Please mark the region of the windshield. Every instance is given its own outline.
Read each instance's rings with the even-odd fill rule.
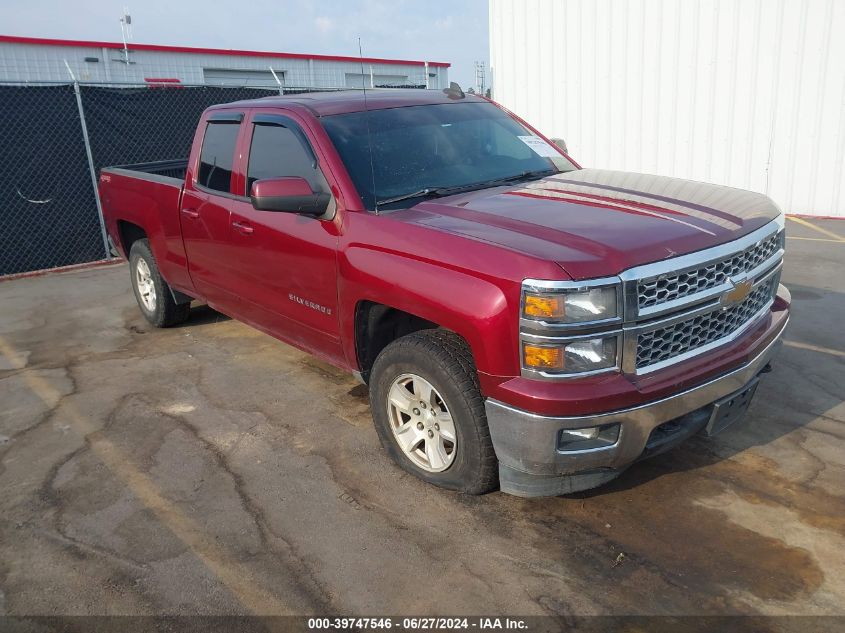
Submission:
[[[409,207],[424,197],[449,194],[450,189],[497,184],[500,180],[537,177],[550,173],[574,170],[575,165],[492,103],[466,103],[411,106],[327,116],[322,118],[323,125],[341,157],[367,209],[391,209]],[[369,148],[370,144],[372,148],[372,172]]]

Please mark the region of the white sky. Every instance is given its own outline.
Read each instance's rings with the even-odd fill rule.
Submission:
[[[452,62],[449,77],[465,88],[475,85],[474,61],[486,61],[489,55],[487,0],[246,0],[223,3],[209,0],[44,0],[1,0],[0,5],[0,34],[38,37],[120,41],[120,17],[126,5],[132,17],[133,41],[139,43],[195,46],[357,56],[359,36],[365,56]]]

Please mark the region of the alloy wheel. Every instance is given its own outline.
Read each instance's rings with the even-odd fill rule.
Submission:
[[[156,306],[156,290],[149,266],[143,258],[138,258],[136,265],[136,282],[139,295],[144,306],[149,312],[155,312]]]
[[[388,416],[395,440],[404,453],[415,465],[428,472],[441,472],[449,468],[454,461],[457,450],[457,439],[454,422],[445,401],[438,391],[425,379],[415,374],[407,373],[399,376],[394,380],[388,392]]]

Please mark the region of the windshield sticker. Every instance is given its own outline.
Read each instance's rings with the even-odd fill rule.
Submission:
[[[517,137],[537,154],[543,157],[558,158],[561,156],[560,152],[551,145],[538,136],[527,135]]]

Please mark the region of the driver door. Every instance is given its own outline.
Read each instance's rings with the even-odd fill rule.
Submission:
[[[248,197],[252,183],[259,179],[297,176],[307,179],[313,191],[331,192],[312,145],[298,121],[277,112],[254,112],[248,118],[242,155],[246,161],[242,195],[233,203],[229,238],[233,262],[240,285],[239,294],[245,301],[243,319],[262,329],[299,347],[335,360],[344,358],[340,343],[337,294],[337,265],[338,223],[334,217],[323,219],[282,212],[255,210]],[[332,199],[330,211],[336,207]]]

